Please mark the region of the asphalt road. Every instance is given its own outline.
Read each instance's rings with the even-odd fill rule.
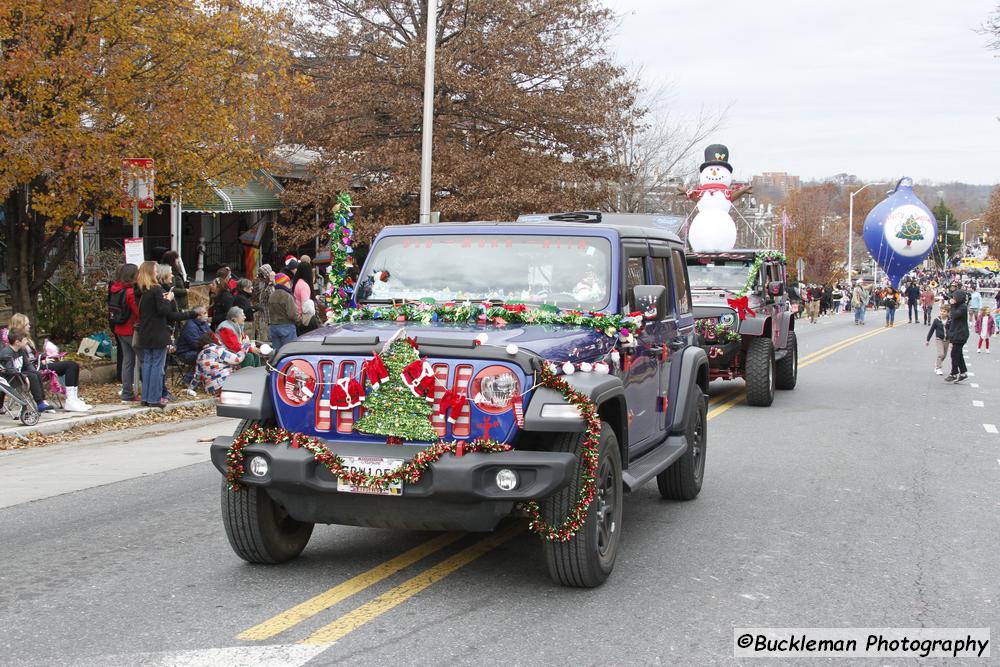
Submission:
[[[622,547],[613,576],[599,590],[568,590],[549,583],[538,541],[512,524],[513,537],[484,544],[482,535],[456,535],[319,526],[301,559],[279,567],[249,566],[232,554],[219,519],[219,475],[207,461],[207,443],[199,459],[195,434],[229,426],[201,422],[199,430],[153,435],[145,443],[184,441],[174,468],[134,473],[123,467],[121,479],[0,508],[0,662],[12,665],[162,665],[485,664],[732,664],[734,627],[1000,627],[999,436],[983,425],[1000,425],[1000,355],[969,355],[973,376],[963,385],[951,386],[932,373],[933,351],[923,346],[924,326],[901,323],[886,331],[875,316],[861,329],[844,316],[799,325],[802,365],[797,389],[779,393],[772,408],[754,408],[724,398],[741,382],[713,386],[705,487],[697,500],[685,503],[661,501],[653,484],[625,498]],[[88,458],[67,447],[33,455],[32,470],[48,463],[51,475],[70,477]],[[384,563],[422,545],[425,557],[394,572]],[[275,617],[339,585],[326,597],[307,604],[287,623]],[[17,461],[19,454],[0,458],[0,476]],[[88,443],[96,461],[111,445]],[[258,641],[237,638],[262,623]]]

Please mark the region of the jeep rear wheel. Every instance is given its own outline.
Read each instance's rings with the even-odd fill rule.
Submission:
[[[550,576],[557,583],[567,586],[592,588],[602,584],[612,572],[620,541],[623,495],[621,459],[617,439],[609,424],[602,422],[598,460],[596,492],[583,525],[575,537],[566,542],[543,541],[543,547]],[[576,504],[580,482],[579,475],[575,473],[571,482],[542,503],[542,517],[551,525],[557,525]],[[581,453],[586,437],[582,434],[563,434],[556,437],[552,451]]]
[[[234,552],[241,558],[251,563],[276,564],[294,559],[301,553],[310,539],[315,524],[294,520],[283,507],[272,499],[265,488],[246,485],[236,491],[229,491],[227,483],[223,478],[221,488],[221,505],[223,521],[227,537]],[[236,436],[254,422],[245,419],[237,430]]]
[[[687,423],[684,434],[688,447],[684,454],[664,471],[657,475],[657,485],[662,498],[674,500],[692,500],[699,494],[703,481],[707,440],[707,402],[701,387],[697,386],[693,388],[688,410]]]
[[[764,337],[754,337],[751,341],[746,354],[745,369],[745,379],[747,391],[747,403],[752,406],[770,406],[773,402],[775,387],[775,365],[773,344],[770,338]]]
[[[778,390],[790,390],[795,388],[797,380],[798,359],[797,350],[797,340],[794,331],[789,331],[788,335],[787,352],[784,358],[776,362],[775,375],[776,373],[775,385]]]

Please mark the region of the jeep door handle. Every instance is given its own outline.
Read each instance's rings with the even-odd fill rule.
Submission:
[[[669,341],[668,348],[673,351],[677,351],[682,349],[687,346],[688,342],[687,337],[675,337]]]

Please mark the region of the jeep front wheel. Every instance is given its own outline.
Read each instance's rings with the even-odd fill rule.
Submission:
[[[657,476],[657,485],[662,498],[674,500],[693,500],[700,492],[703,481],[707,440],[707,402],[701,387],[696,385],[693,389],[689,403],[687,422],[684,435],[687,443],[687,449],[683,455]]]
[[[795,388],[797,381],[798,358],[797,353],[797,341],[794,330],[788,332],[787,352],[784,358],[776,362],[776,388],[782,390],[790,390]]]
[[[608,424],[602,421],[595,495],[587,511],[585,520],[575,537],[566,542],[544,541],[543,546],[550,577],[557,583],[567,586],[593,588],[603,583],[612,572],[620,540],[623,494],[621,457],[616,436]],[[551,525],[558,525],[577,502],[580,482],[579,475],[575,473],[571,482],[542,503],[542,517]],[[572,452],[579,457],[585,441],[585,434],[563,434],[556,437],[553,451]]]
[[[227,483],[223,478],[221,489],[221,504],[223,521],[227,537],[234,552],[241,558],[251,563],[266,564],[276,564],[294,559],[301,553],[310,539],[315,524],[294,520],[282,506],[274,501],[265,489],[247,485],[237,491],[229,491]],[[249,420],[242,420],[234,435],[238,435],[256,422]]]
[[[775,387],[775,364],[773,344],[769,337],[754,337],[751,341],[746,354],[745,367],[745,378],[747,393],[747,403],[752,406],[770,406],[773,402]]]

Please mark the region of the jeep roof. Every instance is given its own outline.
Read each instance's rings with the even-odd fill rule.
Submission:
[[[721,258],[722,259],[751,260],[755,259],[756,255],[761,253],[778,252],[772,249],[732,249],[721,251],[688,251],[686,254],[689,260],[694,260],[702,258],[711,259]]]

